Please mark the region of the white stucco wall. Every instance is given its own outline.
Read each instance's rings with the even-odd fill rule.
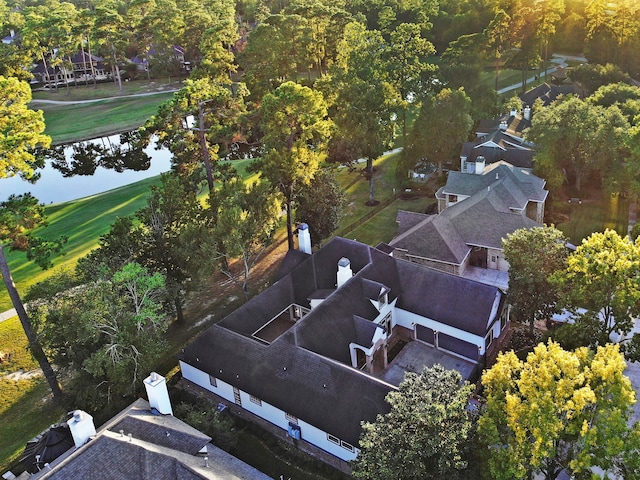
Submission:
[[[481,347],[479,354],[485,354],[484,343],[484,338],[456,328],[443,324],[431,319],[423,317],[411,312],[396,308],[394,311],[394,316],[395,322],[399,325],[414,331],[414,325],[421,325],[442,333],[452,336]]]
[[[306,441],[347,462],[356,458],[358,450],[355,444],[353,452],[329,441],[326,432],[298,418],[298,425],[301,431],[301,439]],[[180,366],[183,378],[187,379],[203,388],[216,394],[230,402],[235,403],[234,399],[233,386],[217,378],[215,387],[211,385],[209,375],[190,365],[180,361]],[[284,411],[264,401],[259,405],[251,401],[249,394],[240,390],[242,408],[275,425],[287,432],[289,422]]]

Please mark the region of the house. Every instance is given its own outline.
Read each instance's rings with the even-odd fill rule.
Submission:
[[[82,80],[94,80],[104,80],[108,78],[108,72],[102,57],[90,54],[86,52],[78,52],[70,58],[75,79]]]
[[[515,110],[496,119],[488,120],[482,120],[476,130],[476,139],[463,144],[460,156],[461,164],[460,172],[475,173],[475,169],[479,159],[483,165],[491,164],[501,161],[505,161],[517,167],[533,169],[534,147],[532,143],[525,141],[523,137],[523,131],[531,126],[531,108],[526,106],[522,114]]]
[[[27,471],[17,478],[29,478],[33,480],[62,480],[77,479],[110,480],[134,479],[141,480],[214,480],[245,479],[266,480],[270,478],[209,443],[211,438],[173,416],[165,380],[162,376],[152,373],[144,382],[149,400],[139,399],[96,430],[91,415],[76,410],[66,424],[70,439],[70,449],[49,461],[45,451],[40,450],[38,455],[25,456]],[[8,472],[3,478],[16,478]]]
[[[347,462],[357,457],[362,421],[374,422],[377,415],[390,411],[384,397],[399,386],[406,371],[420,372],[423,366],[438,363],[461,372],[464,378],[475,382],[487,354],[507,326],[508,316],[504,293],[497,288],[392,257],[388,246],[371,247],[352,240],[335,238],[312,255],[299,251],[290,251],[285,258],[279,279],[265,291],[207,330],[186,347],[179,356],[183,382],[230,406],[233,411],[264,426],[336,467],[348,470]],[[300,245],[306,249],[310,245],[308,228],[300,227]]]
[[[574,95],[581,97],[583,96],[582,90],[574,84],[563,84],[559,85],[547,83],[546,82],[535,87],[520,95],[520,98],[525,105],[534,105],[537,100],[542,101],[543,105],[547,106],[556,100],[561,96]],[[556,74],[558,75],[562,75],[564,80],[566,71],[562,70]]]
[[[130,62],[137,66],[138,71],[148,71],[150,60],[152,61],[154,56],[159,55],[153,45],[147,52],[146,56],[137,55],[130,59]],[[181,69],[188,72],[191,68],[190,62],[185,61],[185,51],[183,47],[174,45],[170,47],[170,49],[176,62],[180,65]]]
[[[435,192],[438,203],[438,215],[429,215],[400,211],[397,217],[399,226],[398,235],[389,243],[394,249],[394,256],[459,275],[464,275],[468,266],[507,272],[508,266],[502,249],[502,239],[517,229],[539,226],[543,223],[545,202],[548,194],[544,187],[546,182],[527,169],[519,168],[502,161],[486,166],[481,158],[477,158],[473,169],[475,173],[449,171],[446,185]]]

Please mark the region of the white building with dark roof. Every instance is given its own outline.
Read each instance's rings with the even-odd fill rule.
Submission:
[[[346,463],[357,456],[362,421],[374,421],[377,415],[390,411],[384,397],[399,386],[405,371],[420,372],[424,366],[436,363],[459,370],[465,379],[476,381],[487,354],[508,324],[504,293],[498,288],[428,268],[396,258],[377,248],[336,237],[312,256],[290,251],[285,262],[290,269],[268,289],[207,330],[185,348],[179,357],[183,380],[209,392],[242,414],[267,423],[307,450]]]

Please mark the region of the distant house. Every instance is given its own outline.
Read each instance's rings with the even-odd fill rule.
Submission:
[[[546,106],[550,105],[553,101],[557,100],[560,96],[575,95],[580,97],[584,96],[582,90],[574,84],[563,84],[559,85],[547,83],[542,84],[537,86],[520,95],[520,98],[524,105],[533,106],[538,99]],[[565,72],[563,69],[556,73],[558,75],[562,75],[563,80],[565,77]]]
[[[392,249],[384,245],[374,247],[336,237],[314,254],[290,251],[285,259],[281,278],[270,287],[202,334],[184,349],[179,358],[183,381],[207,392],[242,415],[288,437],[296,445],[341,468],[357,456],[362,421],[374,421],[377,415],[390,411],[384,397],[399,386],[406,371],[421,371],[423,366],[438,363],[461,372],[464,378],[475,381],[489,352],[508,324],[508,309],[505,305],[505,295],[500,289],[411,263],[389,255]],[[300,246],[310,246],[307,229],[301,228]]]
[[[139,71],[148,71],[149,69],[150,62],[152,63],[154,56],[157,56],[157,52],[155,48],[151,47],[146,55],[137,55],[130,59],[130,62],[136,65]],[[178,63],[184,71],[190,71],[191,67],[190,62],[185,61],[185,51],[183,47],[175,45],[171,46],[171,50],[173,57]]]
[[[545,202],[548,194],[544,187],[546,182],[527,169],[519,168],[502,161],[486,166],[481,158],[477,158],[473,169],[475,173],[449,172],[446,185],[437,191],[438,215],[429,215],[399,211],[397,219],[399,225],[398,234],[389,244],[394,248],[394,256],[425,265],[458,275],[463,275],[468,265],[492,270],[507,271],[509,266],[504,257],[502,239],[517,229],[539,226],[543,223]]]
[[[476,139],[464,143],[460,155],[461,165],[460,172],[475,173],[478,160],[481,159],[482,166],[502,161],[521,168],[533,168],[534,145],[523,139],[523,131],[531,126],[531,109],[526,106],[522,114],[516,111],[511,112],[493,120],[482,120],[476,130]]]
[[[144,480],[235,480],[245,479],[266,480],[270,478],[234,457],[209,443],[210,437],[172,416],[170,403],[164,377],[152,373],[145,381],[149,401],[139,399],[96,430],[91,415],[76,410],[66,424],[69,435],[69,450],[50,459],[47,446],[23,457],[23,464],[32,475],[25,477],[34,480],[68,480],[72,479],[115,480],[129,479]],[[11,473],[2,478],[15,478]]]
[[[55,65],[49,63],[53,58],[49,58],[47,65],[41,59],[31,71],[36,81],[52,87],[56,85],[65,85],[77,82],[91,81],[96,80],[106,80],[109,75],[106,67],[103,62],[103,58],[83,52],[79,52],[69,58],[65,58],[63,62]]]

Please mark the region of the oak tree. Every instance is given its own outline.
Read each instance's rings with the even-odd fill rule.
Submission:
[[[376,479],[404,478],[436,479],[449,478],[470,478],[465,472],[467,466],[466,455],[473,428],[473,413],[468,407],[472,386],[463,382],[458,371],[447,370],[439,365],[424,368],[421,374],[407,373],[398,390],[390,392],[386,398],[391,407],[388,413],[378,415],[374,423],[364,423],[360,441],[361,451],[352,465],[352,474],[355,478]]]

